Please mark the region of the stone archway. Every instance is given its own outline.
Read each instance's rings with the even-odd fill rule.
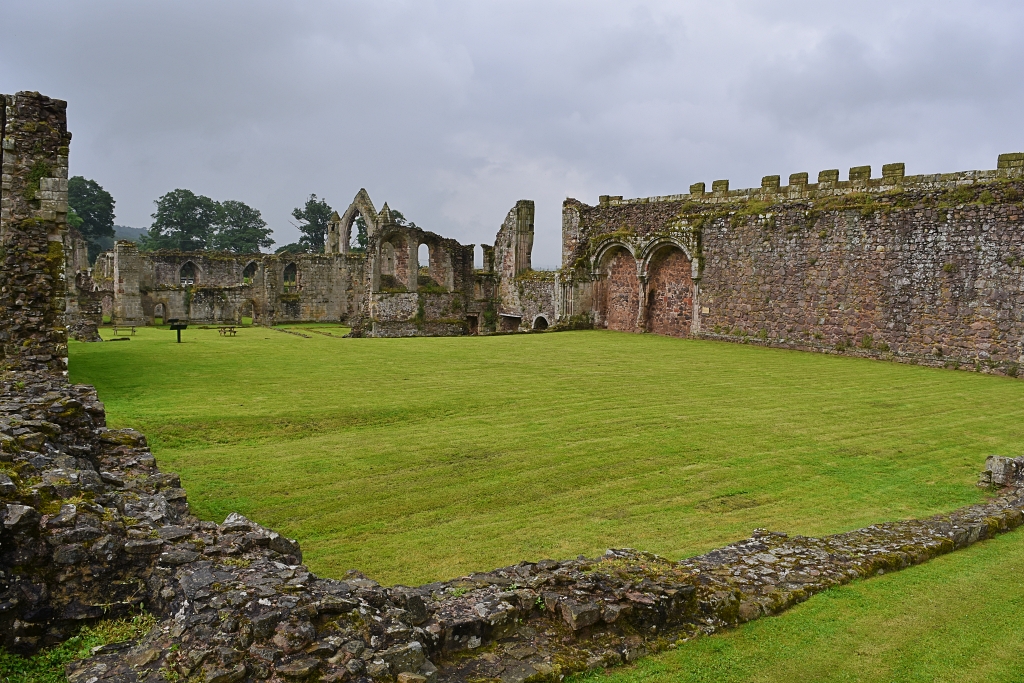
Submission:
[[[602,284],[600,296],[600,316],[606,329],[633,332],[637,331],[637,321],[640,299],[640,291],[636,260],[630,251],[622,246],[617,246],[606,251],[601,260],[600,270],[602,277]]]
[[[358,215],[362,217],[367,227],[367,239],[373,238],[378,228],[378,215],[365,189],[360,189],[345,213],[339,216],[335,213],[328,226],[327,253],[338,253],[345,254],[349,253],[353,225]]]
[[[692,322],[693,296],[692,265],[686,254],[675,244],[667,244],[658,248],[651,256],[648,264],[646,321],[646,330],[653,333],[680,337],[689,335]]]

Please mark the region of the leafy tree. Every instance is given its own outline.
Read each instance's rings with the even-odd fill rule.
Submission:
[[[115,201],[109,192],[103,189],[96,181],[79,176],[75,176],[68,180],[68,200],[69,206],[68,221],[70,225],[80,231],[87,242],[90,262],[94,262],[96,257],[102,250],[100,243],[101,238],[114,238],[114,211]]]
[[[361,214],[358,214],[354,222],[357,231],[354,236],[355,240],[354,244],[350,243],[350,250],[356,252],[365,252],[368,244],[368,234],[366,222]],[[392,216],[398,225],[414,228],[420,227],[413,222],[409,222],[401,212],[397,210],[391,210]]]
[[[350,250],[356,252],[365,252],[368,244],[368,233],[366,223],[361,214],[356,217],[354,224],[356,228],[355,241],[354,245],[350,243]]]
[[[301,243],[289,243],[275,250],[275,254],[290,253],[309,253],[309,248]]]
[[[398,225],[413,228],[418,228],[417,224],[406,219],[403,213],[396,209],[392,209],[391,213],[395,221]]]
[[[322,253],[325,248],[327,229],[333,210],[323,199],[318,199],[315,194],[311,194],[305,203],[304,207],[293,209],[292,216],[302,222],[297,226],[302,234],[299,243],[305,246],[307,251],[314,253]]]
[[[220,217],[220,209],[217,202],[205,196],[197,195],[187,189],[177,189],[164,195],[155,201],[158,210],[151,216],[154,220],[147,234],[140,243],[141,248],[149,250],[166,248],[187,251],[203,250],[211,245],[214,229]]]
[[[240,201],[229,200],[219,203],[219,213],[213,237],[213,246],[217,249],[240,253],[255,253],[272,245],[275,241],[269,236],[272,232],[258,209],[253,208]]]

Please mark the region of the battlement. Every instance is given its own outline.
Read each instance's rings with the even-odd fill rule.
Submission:
[[[809,174],[805,172],[790,174],[788,185],[782,187],[780,175],[763,176],[761,187],[731,190],[727,179],[713,181],[711,191],[707,191],[704,181],[690,185],[690,193],[626,199],[621,196],[602,195],[599,199],[600,206],[613,206],[668,202],[695,202],[711,205],[750,200],[772,201],[795,200],[807,200],[858,193],[882,194],[910,190],[952,189],[1000,180],[1024,178],[1024,153],[999,154],[996,169],[906,176],[904,163],[883,164],[881,178],[871,178],[871,166],[857,166],[849,169],[848,180],[841,182],[839,169],[824,170],[818,173],[817,183],[809,183]]]

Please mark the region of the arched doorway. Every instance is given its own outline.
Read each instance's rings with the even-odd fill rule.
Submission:
[[[601,317],[607,329],[633,332],[637,331],[637,319],[639,312],[639,283],[635,258],[625,247],[617,246],[606,252],[602,259],[601,272],[603,276],[600,300]]]
[[[691,262],[683,251],[676,245],[665,245],[657,250],[650,259],[648,270],[648,300],[646,328],[649,332],[678,337],[689,335],[692,319],[692,305],[693,287]]]
[[[153,320],[153,324],[158,326],[164,324],[164,320],[166,316],[166,311],[164,303],[159,303],[154,306]]]
[[[239,309],[239,324],[244,325],[252,325],[254,321],[255,306],[252,300],[244,300]]]
[[[536,317],[533,323],[533,330],[538,331],[542,331],[547,329],[549,325],[547,319],[542,315]]]

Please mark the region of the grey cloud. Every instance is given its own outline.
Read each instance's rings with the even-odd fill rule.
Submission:
[[[648,195],[683,191],[692,182],[727,177],[737,186],[755,185],[766,174],[902,160],[913,173],[994,166],[996,153],[1024,149],[1016,114],[1020,107],[1023,8],[1012,2],[691,2],[242,2],[8,2],[4,6],[5,39],[0,46],[0,92],[31,88],[68,100],[73,142],[72,171],[96,178],[115,194],[121,223],[147,225],[155,197],[176,187],[247,202],[263,210],[280,244],[295,239],[288,212],[312,191],[343,208],[360,187],[401,209],[418,223],[468,242],[487,242],[517,198],[535,198],[539,204],[535,263],[555,266],[559,258],[560,202],[568,194],[593,203],[598,194]]]

